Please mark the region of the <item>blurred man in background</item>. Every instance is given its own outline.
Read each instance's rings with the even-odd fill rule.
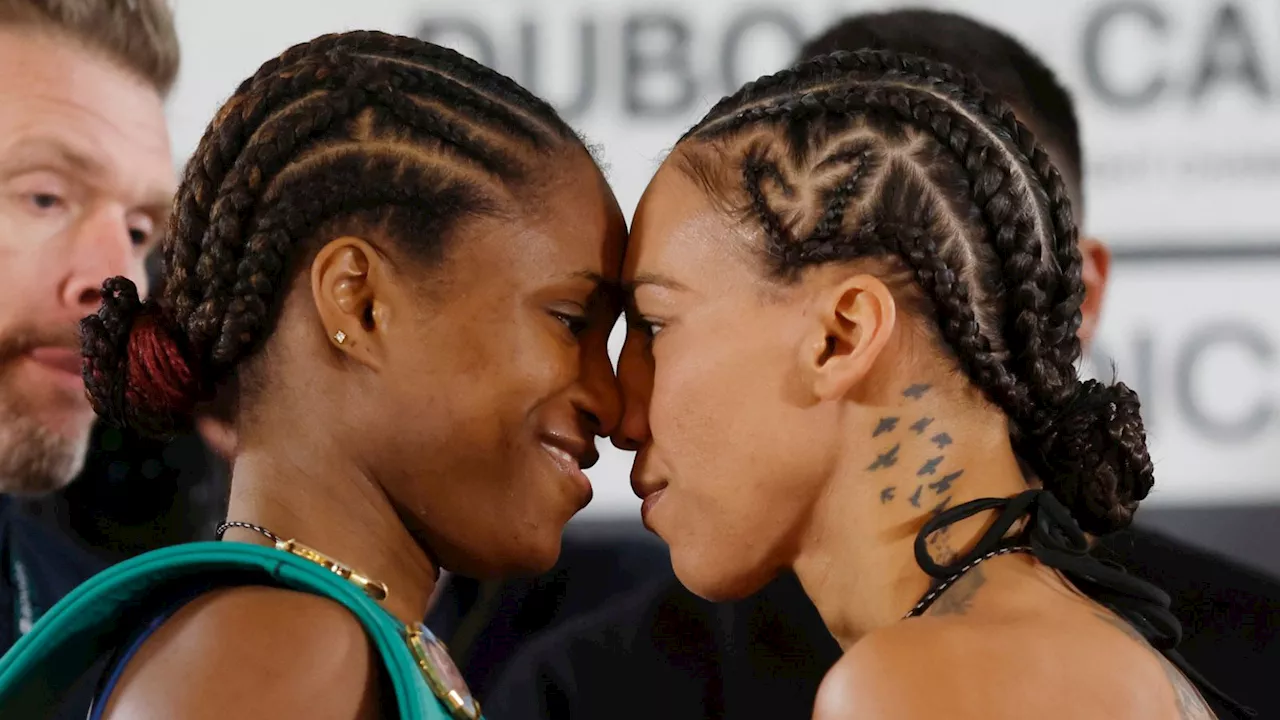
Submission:
[[[558,613],[559,628],[545,633],[507,663],[504,673],[485,695],[487,715],[494,720],[545,718],[723,718],[810,717],[819,682],[841,652],[792,575],[782,577],[753,598],[721,605],[706,602],[685,591],[665,564],[650,588],[575,620]],[[1280,717],[1280,703],[1268,684],[1280,662],[1280,587],[1271,581],[1222,559],[1145,530],[1135,529],[1106,539],[1099,551],[1169,591],[1186,636],[1181,648],[1184,656],[1222,690],[1259,710],[1261,717]],[[838,50],[879,48],[941,60],[977,77],[994,93],[1009,102],[1052,157],[1071,190],[1078,225],[1083,217],[1082,156],[1074,103],[1050,70],[1020,43],[994,29],[959,16],[931,11],[899,11],[857,16],[838,25],[803,48],[803,59]],[[1081,336],[1088,343],[1095,330],[1109,268],[1109,254],[1104,244],[1085,236],[1081,241],[1087,294]],[[579,566],[575,571],[592,575],[592,569]],[[499,661],[491,651],[488,663]]]
[[[103,280],[123,275],[146,287],[145,261],[165,222],[174,186],[173,168],[163,102],[175,80],[180,59],[172,15],[164,0],[0,0],[0,251],[0,652],[8,649],[54,603],[100,567],[70,539],[31,518],[27,504],[62,488],[81,471],[94,419],[80,377],[78,320],[98,310]]]

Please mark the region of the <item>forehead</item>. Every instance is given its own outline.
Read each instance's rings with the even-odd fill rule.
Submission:
[[[0,123],[0,158],[53,151],[77,160],[87,160],[112,181],[149,193],[171,190],[175,180],[162,99],[145,81],[80,47],[74,41],[44,32],[0,27]]]
[[[455,247],[465,255],[467,245],[474,249],[472,256],[481,265],[508,277],[523,276],[533,280],[563,276],[567,273],[588,272],[612,280],[617,279],[627,238],[625,219],[607,182],[583,149],[568,160],[547,165],[540,178],[531,181],[543,183],[518,209],[503,217],[485,219],[476,224],[471,238],[461,237]]]
[[[739,286],[760,281],[749,252],[759,241],[757,229],[726,215],[707,198],[703,189],[690,179],[670,157],[661,167],[647,188],[636,210],[623,269],[623,281],[632,283],[646,275],[658,274],[674,279],[689,287]]]

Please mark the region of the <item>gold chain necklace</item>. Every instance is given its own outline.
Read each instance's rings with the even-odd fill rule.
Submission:
[[[481,713],[480,705],[469,690],[464,679],[450,656],[447,648],[422,622],[403,625],[401,631],[407,646],[423,677],[435,696],[445,705],[456,720],[479,720]],[[281,538],[264,527],[242,522],[223,522],[217,529],[216,536],[219,540],[231,527],[241,528],[256,532],[270,539],[277,549],[291,554],[318,565],[353,584],[375,601],[384,601],[388,595],[387,586],[316,550],[291,539]]]

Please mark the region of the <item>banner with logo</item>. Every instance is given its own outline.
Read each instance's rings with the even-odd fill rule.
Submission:
[[[1116,250],[1111,285],[1091,366],[1116,372],[1142,394],[1158,474],[1153,505],[1280,501],[1280,315],[1273,310],[1280,271],[1280,4],[1263,0],[1104,0],[1049,3],[1020,0],[960,0],[911,4],[963,12],[1014,34],[1041,55],[1075,94],[1085,138],[1086,232],[1104,239]],[[845,15],[900,6],[890,2],[771,1],[501,0],[472,1],[340,0],[176,1],[185,65],[169,109],[177,157],[188,156],[220,102],[265,59],[321,33],[366,27],[417,36],[449,45],[514,77],[551,101],[604,152],[611,181],[628,216],[669,146],[712,104],[745,81],[788,65],[802,42]],[[633,512],[627,478],[631,456],[609,450],[594,471],[598,499],[588,513]]]

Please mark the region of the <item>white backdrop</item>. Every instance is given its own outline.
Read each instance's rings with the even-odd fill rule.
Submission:
[[[1014,33],[1042,55],[1076,94],[1084,130],[1088,232],[1106,239],[1118,252],[1095,360],[1102,368],[1114,361],[1120,376],[1142,393],[1158,480],[1152,503],[1280,502],[1280,326],[1272,299],[1280,279],[1280,29],[1280,4],[1263,0],[1107,0],[1091,1],[968,0],[911,4],[963,11]],[[494,65],[557,104],[571,121],[604,147],[611,181],[628,216],[666,148],[716,100],[742,82],[788,64],[801,41],[843,15],[902,3],[807,0],[745,2],[741,0],[504,0],[419,2],[412,0],[175,0],[185,63],[170,108],[176,155],[186,159],[220,102],[261,63],[291,45],[325,32],[370,28],[431,38]],[[592,474],[598,495],[587,514],[633,513],[637,505],[628,488],[629,456],[609,449]]]

